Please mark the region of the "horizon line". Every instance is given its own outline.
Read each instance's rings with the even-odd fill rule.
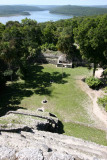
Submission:
[[[39,6],[37,5],[42,6],[55,6],[53,5],[60,6],[66,5],[77,6],[103,6],[107,5],[107,4],[99,5],[100,4],[95,5],[97,4],[88,5],[84,5],[78,4],[79,5],[75,4],[76,5],[72,4],[74,5],[70,4],[0,4],[0,5],[4,6],[2,5],[6,6],[4,5],[24,5],[33,6],[31,5]]]

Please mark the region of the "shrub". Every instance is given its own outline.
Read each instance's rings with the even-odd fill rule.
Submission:
[[[13,72],[13,70],[9,69],[7,69],[6,71],[5,69],[4,76],[6,80],[7,81],[8,81],[12,80]]]
[[[106,95],[103,97],[98,99],[98,103],[102,105],[105,109],[107,112],[107,95]]]
[[[105,93],[107,93],[107,87],[105,87],[104,90]]]
[[[85,82],[88,84],[90,88],[96,89],[101,86],[102,82],[100,79],[93,77],[90,77],[86,78]]]
[[[57,47],[52,43],[50,44],[46,43],[42,45],[41,48],[43,51],[46,51],[47,49],[55,51],[57,51]]]
[[[106,68],[103,72],[103,76],[106,80],[107,78],[107,70]]]
[[[4,72],[4,76],[11,76],[13,73],[13,71],[11,70],[7,70]]]
[[[56,46],[52,43],[53,44],[49,44],[49,49],[54,51],[58,51],[57,50]]]

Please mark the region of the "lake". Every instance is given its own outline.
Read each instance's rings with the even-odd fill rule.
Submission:
[[[51,13],[47,10],[43,11],[36,11],[28,12],[32,15],[25,16],[27,15],[23,16],[22,15],[16,16],[2,17],[0,17],[0,22],[4,24],[6,24],[6,22],[11,21],[17,21],[21,22],[21,20],[27,17],[28,18],[35,20],[39,23],[40,22],[52,21],[56,21],[62,19],[66,19],[73,18],[73,16],[64,15],[58,14],[53,14]]]

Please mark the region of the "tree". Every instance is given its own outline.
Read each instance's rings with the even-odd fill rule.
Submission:
[[[0,42],[2,38],[2,34],[5,29],[5,24],[4,26],[1,22],[0,25]]]
[[[48,44],[52,44],[56,45],[57,40],[56,33],[56,27],[54,23],[52,22],[47,22],[42,31],[43,36],[42,41],[43,44],[47,43]]]
[[[91,63],[95,64],[94,65],[93,74],[94,77],[97,65],[101,63],[106,63],[105,58],[107,58],[106,52],[107,50],[107,16],[99,16],[96,18],[92,18],[94,17],[88,18],[84,18],[83,20],[74,31],[75,39],[77,44],[79,45],[82,57],[86,59]]]
[[[21,24],[22,26],[21,31],[23,39],[22,42],[24,55],[22,56],[26,58],[24,59],[27,59],[31,57],[36,55],[37,52],[37,55],[40,50],[41,40],[41,30],[39,26],[36,21],[32,20],[25,18],[27,19],[23,19]]]
[[[0,60],[0,90],[4,88],[6,81],[4,74],[4,73],[7,68],[7,67],[3,60],[1,58]]]
[[[79,53],[78,50],[77,50],[75,45],[74,44],[74,39],[73,30],[72,26],[68,27],[65,27],[61,33],[61,34],[58,41],[57,45],[59,50],[60,50],[65,54],[66,54],[69,60],[69,58],[72,59],[72,61],[75,60],[75,57],[78,57]]]
[[[15,64],[17,64],[19,60],[22,55],[22,36],[20,32],[20,27],[17,26],[16,23],[10,22],[7,23],[9,24],[5,26],[5,29],[3,33],[2,32],[2,36],[0,48],[0,58],[2,58],[8,66],[8,70],[12,70],[12,66],[13,62]]]

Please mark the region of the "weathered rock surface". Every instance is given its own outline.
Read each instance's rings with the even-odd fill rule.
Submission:
[[[49,160],[75,160],[75,158],[71,155],[62,153],[62,155],[60,152],[56,152],[54,153],[53,153]]]
[[[6,159],[7,160],[6,158],[11,156],[14,158],[12,159],[9,160],[29,160],[33,159],[38,160],[83,160],[95,160],[96,157],[96,160],[107,160],[107,147],[105,146],[101,146],[94,143],[89,142],[76,138],[49,132],[33,130],[33,133],[29,132],[21,131],[21,133],[20,134],[16,133],[13,133],[1,132],[0,139],[0,160],[3,160]],[[3,158],[3,156],[5,157],[4,159]],[[14,159],[15,156],[16,159]],[[3,147],[5,146],[6,148]]]
[[[0,146],[0,160],[15,160],[16,159],[16,155],[15,150],[11,148],[11,149],[4,146]]]
[[[43,153],[40,149],[32,148],[25,148],[23,149],[16,154],[16,158],[19,160],[44,160]]]
[[[0,160],[107,160],[107,147],[105,146],[98,145],[94,143],[85,141],[84,140],[60,134],[48,132],[49,131],[56,131],[58,126],[58,120],[56,116],[50,113],[40,112],[31,112],[19,110],[16,112],[10,112],[5,116],[0,118],[0,121],[3,122],[0,127]]]
[[[46,63],[57,64],[57,61],[60,55],[61,55],[63,54],[59,51],[56,51],[56,55],[55,52],[50,50],[46,50],[46,52],[44,52],[38,55],[37,60],[36,58],[37,62],[42,63]]]
[[[33,129],[42,130],[53,132],[57,132],[58,126],[58,122],[59,124],[58,118],[47,112],[41,112],[39,111],[33,112],[25,110],[26,111],[22,110],[17,110],[19,111],[11,111],[9,112],[4,116],[0,118],[0,121],[3,121],[3,124],[0,125],[0,131],[12,132],[29,131]]]

